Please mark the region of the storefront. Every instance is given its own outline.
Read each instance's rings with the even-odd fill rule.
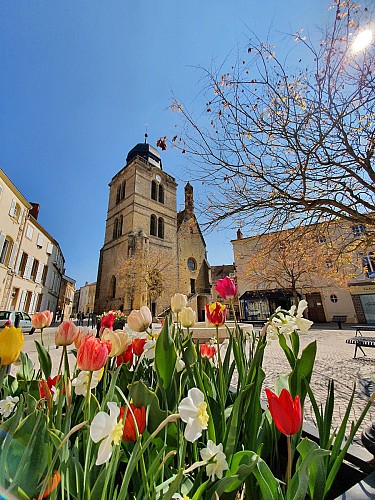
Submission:
[[[246,291],[239,299],[239,303],[241,319],[247,321],[265,321],[279,307],[288,311],[293,303],[293,295],[291,291],[278,289],[276,290]]]
[[[359,323],[375,324],[375,283],[368,283],[364,284],[358,283],[360,284],[351,284],[350,289],[354,306],[356,311],[357,318]]]

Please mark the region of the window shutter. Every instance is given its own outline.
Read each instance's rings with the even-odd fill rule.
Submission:
[[[33,263],[34,259],[32,256],[28,256],[27,260],[23,277],[26,279],[30,279],[32,268]]]
[[[11,270],[13,268],[13,264],[15,259],[18,248],[18,247],[17,243],[14,243],[12,249],[8,265],[8,266]]]
[[[21,294],[20,302],[19,306],[19,310],[22,311],[24,311],[25,303],[26,305],[27,291],[25,290],[23,290]]]
[[[0,255],[4,244],[4,243],[6,235],[0,231]]]
[[[18,256],[16,264],[14,268],[15,272],[18,274],[19,274],[21,261],[22,260],[23,252],[24,251],[20,251]]]
[[[52,243],[48,243],[46,253],[50,255],[51,255],[53,250],[53,246]]]
[[[44,236],[41,234],[39,234],[37,240],[37,246],[42,247],[44,242]]]
[[[16,204],[16,200],[12,199],[11,205],[10,207],[9,214],[12,218],[14,216]]]
[[[27,227],[26,234],[27,238],[31,240],[33,236],[33,228],[29,223]]]
[[[33,314],[35,311],[35,309],[37,301],[38,294],[35,291],[32,295],[30,303],[28,312],[29,314]]]
[[[18,219],[18,223],[21,223],[22,218],[23,214],[23,210],[20,208]]]
[[[42,276],[43,272],[44,266],[43,264],[39,262],[38,269],[36,275],[35,283],[40,283],[41,281]]]

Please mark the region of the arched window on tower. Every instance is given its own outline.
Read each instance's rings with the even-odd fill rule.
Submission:
[[[164,220],[161,218],[159,218],[158,221],[158,237],[164,239]]]
[[[158,192],[158,200],[159,202],[164,204],[164,189],[162,185],[160,184],[159,183]]]
[[[155,215],[153,213],[150,218],[150,235],[156,236],[157,234],[157,219]]]
[[[157,185],[155,181],[153,180],[151,183],[151,199],[156,200],[157,200]]]
[[[121,186],[120,184],[117,188],[116,200],[116,204],[118,204],[120,202],[121,198]]]
[[[125,197],[126,183],[126,182],[127,181],[123,181],[121,187],[121,199],[122,201]]]
[[[114,276],[112,276],[110,283],[110,294],[111,298],[115,298],[116,296],[116,277]]]
[[[117,237],[120,237],[122,235],[123,221],[123,217],[124,216],[120,215],[119,220],[117,233]]]
[[[116,239],[117,238],[118,230],[118,224],[119,222],[117,217],[114,222],[113,233],[113,239]]]

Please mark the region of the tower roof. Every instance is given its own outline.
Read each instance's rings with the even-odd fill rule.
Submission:
[[[149,144],[145,142],[146,143],[139,143],[134,147],[130,150],[126,158],[126,163],[129,164],[136,156],[140,156],[153,165],[158,167],[162,170],[162,164],[159,152],[153,147]]]

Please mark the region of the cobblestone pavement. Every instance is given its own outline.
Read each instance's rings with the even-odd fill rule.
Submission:
[[[314,371],[311,383],[313,392],[318,404],[325,404],[329,379],[334,379],[335,401],[333,419],[333,425],[338,426],[341,422],[347,408],[354,384],[356,384],[356,390],[350,420],[357,420],[368,400],[368,396],[364,395],[360,387],[367,386],[371,394],[375,389],[375,383],[370,379],[373,374],[375,382],[375,349],[370,348],[364,349],[366,357],[358,350],[356,359],[353,359],[355,346],[344,342],[355,335],[355,330],[347,328],[342,330],[336,329],[318,328],[314,327],[308,334],[300,336],[301,349],[314,340],[317,340],[317,352]],[[290,368],[284,353],[276,340],[271,342],[265,349],[264,368],[266,373],[265,386],[273,389],[275,380],[278,373],[290,373]],[[375,421],[375,406],[373,405],[365,418],[360,431],[355,438],[359,441],[362,429]],[[311,403],[307,397],[305,407],[304,419],[315,424],[315,417]]]

